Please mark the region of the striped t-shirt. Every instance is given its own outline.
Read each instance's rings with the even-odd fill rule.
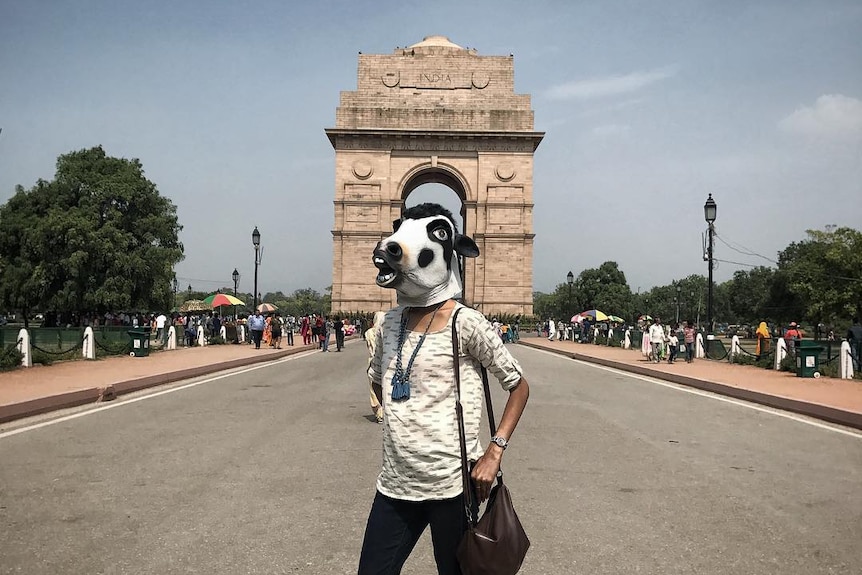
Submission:
[[[451,337],[451,314],[445,328],[436,332],[429,332],[416,357],[410,373],[410,399],[396,401],[391,399],[393,377],[397,358],[398,336],[404,306],[388,311],[379,331],[377,346],[368,371],[371,381],[383,386],[384,429],[383,434],[383,466],[377,481],[377,489],[384,495],[397,499],[413,501],[445,499],[457,496],[462,492],[460,451],[455,403],[455,387]],[[513,389],[521,379],[522,369],[506,348],[485,317],[479,311],[457,304],[462,309],[457,318],[461,372],[461,401],[464,411],[467,452],[469,460],[477,460],[483,453],[479,437],[484,396],[480,370],[480,361],[507,391]],[[405,371],[411,355],[422,333],[407,331],[402,353],[402,367]]]

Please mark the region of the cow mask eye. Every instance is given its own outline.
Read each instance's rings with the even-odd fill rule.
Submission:
[[[432,230],[432,234],[440,241],[446,241],[449,239],[449,235],[448,231],[443,227],[439,227]]]

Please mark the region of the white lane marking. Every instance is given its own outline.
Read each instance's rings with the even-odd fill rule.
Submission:
[[[645,376],[581,360],[576,360],[547,350],[524,346],[529,349],[583,365],[640,380],[672,389],[704,397],[781,417],[823,429],[846,435],[858,439],[862,439],[862,433],[849,429],[813,420],[807,417],[784,411],[724,396],[718,394],[665,381],[651,377]]]
[[[19,434],[82,417],[106,410],[129,405],[141,401],[180,391],[222,379],[277,365],[311,355],[314,351],[299,353],[280,359],[267,362],[198,381],[164,390],[151,393],[125,400],[118,400],[114,402],[73,414],[19,428],[0,433],[0,440]]]

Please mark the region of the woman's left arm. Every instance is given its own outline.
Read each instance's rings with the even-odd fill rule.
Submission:
[[[504,449],[492,441],[485,453],[477,462],[473,469],[471,476],[475,484],[480,502],[487,499],[494,481],[500,469]],[[510,441],[527,403],[529,396],[529,386],[526,379],[522,377],[516,387],[510,390],[508,399],[501,419],[496,431],[496,435]]]

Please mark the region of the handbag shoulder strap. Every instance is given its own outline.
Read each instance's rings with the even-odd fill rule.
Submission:
[[[472,524],[474,520],[471,512],[472,506],[472,493],[466,447],[466,438],[463,413],[463,407],[461,403],[460,360],[459,340],[457,330],[457,315],[464,306],[456,308],[452,316],[452,335],[453,363],[455,379],[456,397],[456,411],[458,422],[458,426],[461,460],[462,486],[464,495],[465,507],[468,519]],[[496,428],[486,367],[481,366],[481,373],[488,416],[490,432],[492,436],[496,434]],[[503,485],[503,474],[501,469],[497,475],[497,485]]]

